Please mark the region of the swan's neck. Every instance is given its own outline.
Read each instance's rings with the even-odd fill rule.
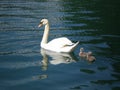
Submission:
[[[44,33],[42,39],[41,44],[47,44],[48,37],[49,33],[49,23],[45,25]]]
[[[87,54],[87,58],[89,58],[91,56]]]
[[[84,53],[83,52],[83,50],[80,50],[80,54]]]

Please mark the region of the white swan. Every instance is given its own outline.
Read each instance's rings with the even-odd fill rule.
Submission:
[[[47,19],[42,19],[40,22],[39,26],[37,27],[42,27],[40,26],[45,25],[44,33],[42,39],[41,44],[40,44],[42,48],[52,51],[57,52],[64,52],[68,53],[73,51],[77,45],[78,45],[79,41],[76,43],[72,43],[68,38],[64,37],[54,39],[49,42],[48,42],[49,28],[49,23]]]

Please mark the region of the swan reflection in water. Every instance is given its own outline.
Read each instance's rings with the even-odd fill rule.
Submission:
[[[40,50],[42,57],[43,55],[43,60],[41,62],[42,66],[42,70],[47,70],[48,65],[49,63],[54,65],[63,64],[61,63],[68,64],[74,62],[78,61],[77,60],[77,59],[74,54],[75,53],[58,53],[46,50],[41,48]],[[47,60],[49,59],[49,56],[51,60]]]

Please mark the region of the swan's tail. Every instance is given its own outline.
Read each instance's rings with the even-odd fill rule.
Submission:
[[[79,43],[79,41],[77,42],[74,44],[72,44],[74,45],[69,48],[71,48],[70,51],[71,53]]]
[[[79,43],[79,41],[75,43],[71,43],[70,45],[66,45],[62,48],[61,48],[60,52],[68,53],[72,52]]]

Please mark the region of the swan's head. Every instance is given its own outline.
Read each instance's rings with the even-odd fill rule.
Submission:
[[[48,24],[48,20],[47,19],[43,19],[39,22],[41,23],[37,26],[40,27],[43,25],[44,25]]]

